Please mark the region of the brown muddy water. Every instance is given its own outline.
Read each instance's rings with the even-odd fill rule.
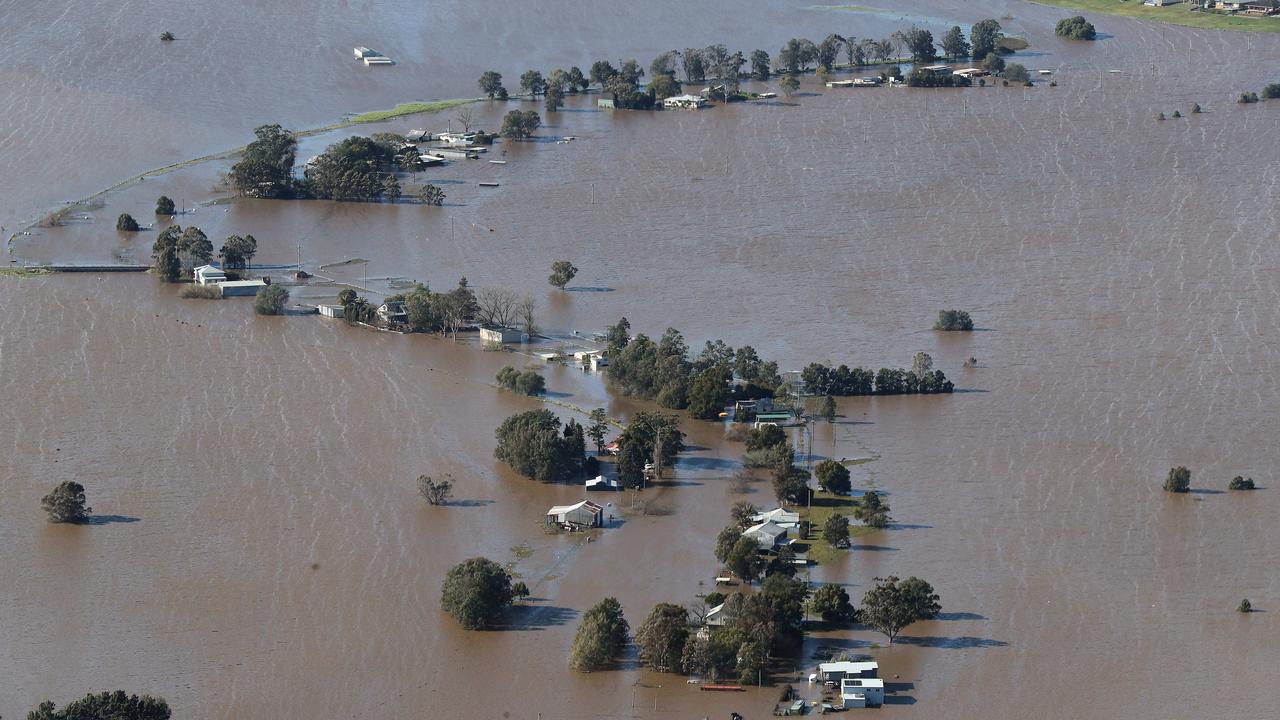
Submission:
[[[1277,363],[1280,359],[1276,191],[1280,105],[1235,106],[1233,95],[1269,82],[1280,39],[1094,18],[1105,39],[1090,46],[1056,41],[1051,25],[1066,12],[1023,3],[897,5],[891,13],[841,13],[773,3],[717,8],[668,3],[584,15],[580,7],[544,1],[518,17],[458,3],[416,9],[327,2],[308,14],[255,7],[159,9],[148,4],[0,5],[15,42],[4,48],[4,226],[141,170],[243,143],[252,125],[276,119],[298,128],[401,100],[469,94],[473,76],[493,64],[512,81],[526,65],[585,64],[597,53],[650,58],[658,49],[716,41],[775,49],[790,35],[883,35],[914,20],[935,31],[992,15],[1033,42],[1022,63],[1054,70],[1059,86],[941,91],[804,89],[798,98],[689,113],[607,114],[581,98],[548,122],[543,141],[494,147],[505,166],[460,161],[425,174],[449,193],[447,207],[248,201],[212,205],[220,163],[202,165],[114,193],[86,219],[17,239],[11,260],[145,261],[151,237],[118,237],[111,223],[122,210],[144,218],[160,192],[199,206],[184,218],[216,239],[246,230],[260,239],[260,262],[313,269],[355,257],[370,261],[320,271],[386,292],[394,279],[507,285],[536,294],[542,323],[557,337],[598,330],[625,314],[644,333],[678,326],[694,346],[718,336],[796,368],[811,360],[899,366],[924,349],[963,391],[949,397],[845,399],[840,422],[815,428],[816,456],[879,458],[856,468],[856,481],[887,491],[898,525],[865,538],[843,563],[811,569],[813,581],[845,583],[857,598],[878,574],[921,575],[943,595],[944,617],[915,625],[889,650],[874,633],[840,633],[808,643],[873,655],[901,692],[879,713],[895,717],[1268,717],[1274,713],[1280,586],[1268,550],[1277,545]],[[313,317],[255,318],[246,301],[186,301],[145,275],[0,278],[0,714],[17,717],[39,702],[116,686],[166,696],[178,717],[701,718],[767,714],[776,689],[720,697],[626,662],[620,670],[579,676],[566,670],[567,649],[581,612],[605,595],[618,596],[634,626],[656,601],[690,602],[714,577],[711,541],[726,519],[740,449],[715,424],[686,422],[694,449],[641,515],[618,497],[614,522],[592,542],[541,532],[543,508],[581,493],[515,477],[491,459],[492,431],[504,416],[539,405],[492,389],[493,373],[527,357],[481,352],[473,342],[374,333]],[[438,582],[449,565],[478,554],[512,562],[535,596],[501,631],[464,633],[438,610]],[[548,369],[552,401],[626,416],[637,407],[609,395],[598,376]],[[51,527],[38,513],[39,497],[61,479],[84,482],[100,523]],[[428,509],[415,496],[414,477],[452,473],[459,503]],[[941,307],[969,308],[982,330],[944,337],[927,329]],[[1197,493],[1170,498],[1158,484],[1171,464],[1191,466]],[[365,43],[400,59],[396,68],[354,68],[347,53]],[[543,278],[559,257],[582,268],[569,293],[550,291]],[[442,126],[449,118],[418,116],[358,131]],[[1219,492],[1234,474],[1253,476],[1264,489],[1251,494]],[[315,302],[335,292],[320,282],[293,294]],[[1204,115],[1155,122],[1198,101]],[[167,27],[181,38],[167,49],[150,39]],[[306,140],[304,159],[341,134]],[[770,492],[761,484],[746,498],[764,505]],[[1234,613],[1243,596],[1264,613]],[[491,127],[506,106],[480,109]]]

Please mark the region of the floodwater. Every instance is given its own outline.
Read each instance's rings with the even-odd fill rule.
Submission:
[[[688,113],[606,114],[582,98],[548,121],[543,142],[497,145],[489,157],[427,172],[448,193],[447,207],[216,200],[217,162],[143,181],[67,227],[17,238],[12,260],[145,261],[151,237],[119,238],[111,225],[119,211],[146,218],[157,194],[184,198],[211,239],[251,231],[267,264],[294,265],[387,292],[395,279],[508,286],[536,295],[541,323],[556,337],[598,330],[625,314],[639,332],[679,326],[693,346],[718,336],[796,369],[811,360],[899,366],[924,349],[963,391],[948,397],[845,399],[840,422],[815,428],[817,456],[878,458],[856,468],[855,481],[887,491],[898,525],[863,539],[844,563],[811,569],[814,581],[841,582],[858,598],[877,575],[920,575],[942,594],[944,617],[912,626],[892,649],[873,633],[840,633],[811,642],[874,655],[899,692],[880,713],[895,717],[1184,717],[1191,705],[1238,719],[1272,715],[1280,589],[1267,549],[1277,545],[1280,286],[1276,193],[1280,105],[1235,106],[1234,95],[1270,81],[1280,37],[1219,33],[1094,17],[1105,39],[1089,46],[1056,41],[1051,26],[1068,13],[1025,3],[893,3],[904,16],[969,22],[992,15],[1033,43],[1021,61],[1054,71],[1058,86],[937,91],[804,89],[796,98]],[[634,627],[656,601],[690,602],[714,577],[711,543],[735,498],[728,485],[741,451],[715,424],[685,421],[694,447],[667,486],[646,492],[647,515],[618,498],[612,525],[591,542],[541,532],[542,508],[580,497],[576,488],[521,480],[491,460],[492,432],[504,416],[539,405],[487,385],[499,367],[528,360],[438,338],[374,333],[314,317],[255,318],[245,301],[184,301],[148,276],[61,275],[0,282],[0,454],[0,715],[20,716],[41,700],[118,687],[166,696],[179,717],[693,718],[767,714],[776,689],[718,696],[624,662],[620,670],[579,676],[566,670],[567,650],[581,612],[607,594],[618,597]],[[401,100],[471,94],[471,79],[492,64],[512,80],[525,65],[588,64],[595,53],[649,59],[658,49],[719,41],[776,49],[790,35],[884,35],[896,27],[887,16],[759,2],[744,10],[660,2],[599,13],[548,0],[509,15],[461,3],[398,9],[328,2],[305,14],[261,7],[160,9],[144,3],[0,8],[14,41],[4,47],[3,225],[138,172],[242,143],[261,121],[306,127]],[[535,597],[498,632],[463,632],[438,609],[438,583],[448,566],[477,554],[512,563]],[[626,416],[638,406],[609,395],[598,376],[548,369],[552,401]],[[47,488],[73,477],[86,485],[100,524],[51,527],[37,510]],[[458,503],[426,508],[413,491],[418,474],[453,475]],[[927,329],[941,307],[970,309],[981,331],[944,337]],[[1197,493],[1171,498],[1158,489],[1167,468],[1189,465]],[[545,285],[550,261],[567,257],[582,269],[567,293]],[[366,43],[401,60],[395,68],[352,66],[348,52]],[[1250,494],[1220,492],[1233,475],[1253,476],[1264,489]],[[444,117],[406,117],[384,128],[439,127]],[[1198,102],[1205,114],[1157,123],[1155,118]],[[319,283],[293,293],[314,302],[335,292]],[[491,128],[507,105],[476,109]],[[341,136],[308,139],[303,158]],[[170,47],[151,39],[166,27],[181,38]],[[1234,613],[1244,596],[1264,613]],[[746,499],[766,503],[763,483]]]

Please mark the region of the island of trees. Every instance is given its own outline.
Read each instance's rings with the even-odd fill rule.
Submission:
[[[170,720],[171,711],[165,699],[144,695],[130,695],[120,690],[112,692],[91,693],[80,699],[67,704],[59,710],[52,701],[44,701],[34,710],[28,713],[27,720]]]
[[[1091,41],[1096,39],[1096,28],[1081,15],[1060,20],[1055,27],[1055,34],[1059,37],[1076,40]]]

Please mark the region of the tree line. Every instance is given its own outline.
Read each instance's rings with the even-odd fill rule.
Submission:
[[[628,320],[624,317],[607,331],[609,365],[608,384],[623,394],[654,400],[666,408],[687,409],[696,419],[715,419],[731,399],[772,397],[782,382],[776,362],[762,360],[752,347],[745,346],[736,350],[721,341],[707,341],[698,357],[691,357],[689,349],[679,331],[669,327],[657,343],[643,333],[632,337]]]
[[[836,367],[818,363],[811,363],[802,370],[801,377],[806,393],[828,396],[851,396],[952,393],[955,387],[941,370],[933,370],[932,358],[925,353],[917,353],[913,360],[913,369],[882,368],[877,371],[843,365]]]
[[[210,263],[214,255],[213,244],[200,228],[193,226],[184,228],[174,223],[161,230],[153,244],[151,256],[154,270],[164,282],[176,282],[183,278],[190,278],[193,268]],[[232,235],[227,237],[217,254],[222,260],[224,269],[245,269],[259,249],[253,235]]]

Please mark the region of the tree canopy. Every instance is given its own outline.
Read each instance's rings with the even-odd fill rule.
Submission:
[[[552,272],[548,279],[549,284],[562,290],[563,291],[569,282],[576,276],[578,269],[573,263],[567,260],[554,261],[551,268]]]
[[[218,254],[222,259],[225,268],[246,268],[257,251],[257,242],[253,235],[230,235],[225,241]]]
[[[1191,472],[1186,466],[1178,466],[1170,469],[1164,482],[1163,489],[1168,492],[1179,493],[1184,493],[1189,492],[1191,479]]]
[[[981,60],[991,53],[995,53],[998,40],[1003,36],[1000,23],[994,19],[985,19],[974,24],[971,28],[970,33],[971,55],[976,60]]]
[[[117,231],[128,232],[136,232],[140,230],[140,227],[134,218],[129,213],[123,213],[118,216],[116,227]]]
[[[689,637],[688,616],[686,609],[682,606],[670,603],[659,603],[649,614],[638,628],[635,637],[642,663],[660,672],[672,672],[679,668],[685,644]]]
[[[259,289],[253,305],[254,312],[260,315],[280,315],[289,299],[289,290],[280,284],[271,284]]]
[[[545,482],[554,482],[568,479],[577,473],[584,453],[584,440],[580,433],[582,427],[572,421],[567,429],[577,426],[579,433],[572,437],[562,436],[560,420],[548,409],[528,411],[509,417],[500,425],[496,432],[498,444],[494,452],[496,458],[504,462],[516,472],[527,477]]]
[[[294,135],[277,124],[259,126],[255,131],[255,140],[248,145],[241,160],[233,165],[228,175],[231,185],[239,194],[252,197],[273,198],[288,197],[292,192],[292,171],[294,166],[297,143]]]
[[[485,71],[482,75],[478,82],[481,91],[490,99],[498,99],[505,100],[508,96],[508,92],[502,84],[502,75],[494,71]]]
[[[50,701],[45,701],[27,715],[27,720],[170,720],[171,710],[165,700],[147,695],[130,695],[121,690],[111,692],[91,693],[82,698],[69,703],[60,710]]]
[[[510,576],[506,569],[494,561],[481,557],[476,557],[454,566],[447,573],[442,586],[442,609],[453,617],[465,628],[471,630],[487,627],[494,623],[513,599]]]
[[[927,582],[915,577],[901,581],[895,576],[876,578],[876,585],[866,593],[860,613],[861,622],[887,636],[890,645],[901,630],[917,620],[933,618],[941,609],[938,596]]]
[[[1096,28],[1082,16],[1074,16],[1059,21],[1055,27],[1055,34],[1060,37],[1077,40],[1091,41],[1096,39]]]
[[[57,523],[76,523],[85,521],[93,510],[86,505],[85,488],[77,482],[68,480],[61,482],[49,493],[42,498],[41,503],[42,508],[46,513],[50,522]]]
[[[589,671],[603,669],[615,661],[622,653],[628,638],[629,626],[623,615],[621,605],[615,598],[609,597],[596,604],[585,613],[571,645],[570,665],[574,670]]]
[[[387,146],[368,137],[352,136],[327,147],[325,151],[310,163],[304,173],[305,177],[304,187],[307,193],[315,198],[338,200],[372,200],[381,196],[385,188],[378,166],[393,162],[394,154]]]
[[[810,609],[821,617],[824,622],[835,624],[843,624],[852,620],[855,614],[849,595],[843,587],[834,584],[822,585],[810,598]]]
[[[535,130],[541,125],[541,119],[537,112],[530,110],[523,111],[517,110],[511,110],[504,117],[500,131],[502,137],[510,139],[524,139],[530,137]]]
[[[957,58],[969,56],[971,47],[969,42],[965,37],[960,27],[957,25],[951,27],[944,35],[941,41],[941,46],[945,55],[949,58],[953,60]]]
[[[851,490],[850,473],[848,468],[838,461],[828,459],[820,462],[813,468],[820,487],[830,492],[842,495],[847,493]]]

